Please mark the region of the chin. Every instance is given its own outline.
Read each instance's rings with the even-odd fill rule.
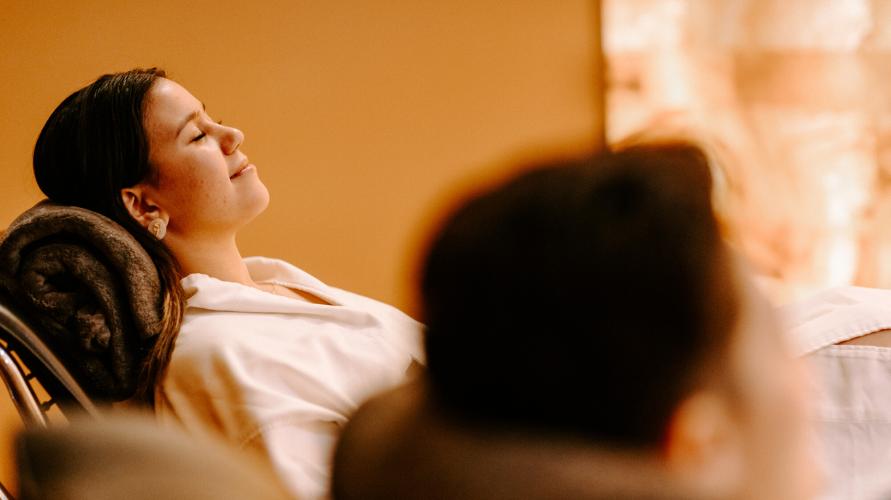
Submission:
[[[262,182],[258,182],[258,186],[251,201],[252,214],[251,219],[259,215],[265,211],[269,204],[270,200],[270,195],[268,190]]]

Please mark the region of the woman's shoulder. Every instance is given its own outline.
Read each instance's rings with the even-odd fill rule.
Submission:
[[[256,361],[267,364],[280,361],[296,368],[313,364],[318,356],[342,358],[368,357],[389,352],[388,345],[399,351],[413,353],[420,349],[420,328],[409,318],[400,323],[333,306],[330,314],[316,314],[295,312],[265,313],[211,310],[195,308],[187,309],[172,356],[171,364],[200,364],[224,362],[232,366]]]
[[[240,351],[244,351],[250,348],[250,343],[245,342],[245,327],[249,326],[231,314],[218,311],[188,309],[184,317],[171,358],[171,368],[176,368],[183,365],[198,365],[218,359],[228,358],[233,356],[237,358]]]
[[[297,357],[306,345],[313,345],[332,353],[353,352],[360,347],[380,351],[382,342],[403,353],[408,352],[416,359],[422,359],[420,338],[422,325],[395,307],[365,296],[328,285],[287,262],[263,257],[245,258],[252,278],[260,283],[265,281],[294,286],[319,297],[331,304],[318,304],[275,295],[236,283],[225,282],[203,275],[191,275],[183,280],[189,298],[177,348],[180,360],[185,356],[208,356],[221,351],[281,352]]]

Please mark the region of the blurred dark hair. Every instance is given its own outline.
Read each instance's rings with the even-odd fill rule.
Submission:
[[[705,155],[692,144],[668,143],[638,146],[581,160],[542,165],[468,202],[453,214],[433,243],[425,264],[421,285],[430,381],[434,397],[449,411],[502,426],[571,433],[621,445],[655,445],[662,441],[669,419],[683,398],[709,378],[726,354],[736,322],[738,304],[729,261],[711,205],[711,179]]]
[[[130,215],[123,203],[121,189],[152,179],[154,174],[149,161],[149,146],[144,124],[146,96],[156,79],[167,76],[163,70],[151,68],[104,75],[92,83],[68,96],[51,114],[40,133],[35,146],[33,159],[34,175],[41,190],[51,200],[92,210],[108,217],[127,229],[149,254],[157,267],[163,288],[161,303],[164,324],[145,361],[135,397],[149,404],[153,404],[154,388],[161,379],[170,357],[182,320],[184,308],[184,293],[180,283],[180,268],[173,254]]]

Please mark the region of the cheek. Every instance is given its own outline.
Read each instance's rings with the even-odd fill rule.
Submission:
[[[740,408],[741,422],[748,436],[747,440],[752,452],[761,453],[782,443],[792,446],[798,446],[805,419],[801,378],[797,361],[789,359],[767,332],[754,329],[740,332],[732,356]]]
[[[200,197],[206,188],[206,181],[199,176],[195,175],[194,170],[187,168],[168,168],[165,175],[159,184],[160,190],[167,202],[171,204],[168,210],[175,210],[175,205],[187,203],[193,198]]]
[[[814,469],[813,431],[808,418],[807,390],[798,363],[780,356],[772,357],[766,352],[762,359],[759,375],[753,375],[745,397],[746,417],[745,425],[748,429],[748,443],[755,474],[768,480],[791,487],[798,487],[806,478],[806,471]]]
[[[793,439],[807,419],[807,408],[805,391],[800,374],[794,361],[773,353],[766,352],[760,358],[761,362],[751,373],[748,390],[749,408],[754,420],[754,424],[767,435],[773,434]]]
[[[171,219],[175,218],[182,219],[184,215],[191,219],[204,219],[206,214],[218,211],[226,205],[228,198],[227,194],[231,187],[229,179],[225,176],[225,172],[221,172],[218,166],[208,162],[195,161],[195,159],[183,159],[174,166],[163,171],[166,175],[162,176],[159,183],[160,191],[166,209],[171,215]]]

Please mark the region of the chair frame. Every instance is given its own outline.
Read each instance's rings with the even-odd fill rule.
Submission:
[[[0,374],[21,417],[26,426],[44,427],[48,425],[47,413],[54,404],[67,416],[75,412],[80,412],[95,418],[102,418],[99,409],[60,361],[26,322],[23,315],[14,309],[7,300],[0,300],[0,341],[5,341],[5,345],[0,342]],[[51,397],[45,401],[41,401],[31,384],[36,380]]]
[[[41,403],[33,388],[29,383],[29,375],[25,375],[23,368],[13,356],[12,351],[6,346],[0,346],[0,374],[6,386],[14,405],[23,421],[27,427],[44,427],[48,426],[48,420],[42,408]]]
[[[81,413],[93,418],[101,418],[100,411],[64,366],[28,324],[23,320],[23,316],[13,309],[7,297],[3,296],[0,302],[0,375],[19,414],[26,428],[46,428],[51,424],[47,414],[54,404],[67,416],[76,412]],[[40,384],[51,397],[47,400],[42,402],[33,387],[34,380]],[[10,492],[0,482],[0,500],[14,500]]]

